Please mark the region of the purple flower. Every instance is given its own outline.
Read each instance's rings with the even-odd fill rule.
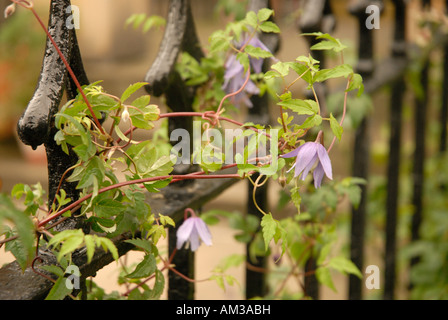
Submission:
[[[236,92],[243,86],[247,76],[247,74],[244,74],[244,68],[237,59],[236,55],[232,54],[228,59],[225,64],[225,70],[223,89],[227,94]],[[242,103],[251,108],[253,105],[249,98],[249,95],[259,94],[259,88],[249,79],[246,85],[242,91],[235,95],[231,97],[231,101],[237,106],[238,106]]]
[[[223,89],[226,93],[233,93],[239,90],[243,86],[247,76],[244,72],[244,67],[237,59],[235,54],[230,55],[225,64],[225,69]],[[254,82],[249,79],[246,85],[242,91],[231,98],[233,103],[238,106],[242,103],[251,108],[253,105],[249,98],[250,95],[259,94],[259,89]],[[252,57],[249,57],[250,64],[255,73],[260,73],[262,70],[263,59],[256,59]],[[249,40],[248,44],[266,51],[270,51],[258,38],[254,37]],[[246,42],[246,37],[243,37],[240,46]]]
[[[259,73],[262,71],[262,67],[264,59],[260,59],[252,57],[249,57],[249,60],[252,67],[255,72],[255,73]],[[248,44],[254,47],[257,47],[265,51],[271,52],[257,37],[253,37],[250,40]],[[244,43],[245,42],[247,41],[243,39]]]
[[[322,144],[314,142],[307,142],[294,150],[280,157],[287,158],[296,157],[295,163],[291,169],[295,167],[295,177],[300,177],[300,179],[304,181],[309,172],[316,163],[317,161],[317,165],[313,172],[314,182],[315,187],[318,188],[320,187],[324,174],[330,179],[332,179],[332,168],[330,159],[327,152],[325,148]]]
[[[203,220],[198,217],[194,216],[185,220],[182,225],[178,229],[176,234],[177,236],[177,249],[180,249],[185,242],[190,243],[192,251],[196,251],[202,242],[209,246],[212,245],[212,240],[211,234],[207,226]]]

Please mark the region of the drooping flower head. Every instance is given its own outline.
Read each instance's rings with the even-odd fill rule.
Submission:
[[[244,71],[244,67],[238,60],[236,54],[231,54],[226,61],[225,66],[224,83],[222,87],[227,94],[235,92],[239,90],[244,85],[247,75]],[[252,95],[259,94],[259,89],[252,80],[249,79],[246,85],[242,91],[231,98],[232,101],[237,107],[242,103],[251,108],[253,105],[249,98]],[[237,47],[240,47],[246,43],[254,47],[257,47],[265,51],[271,52],[257,37],[252,37],[248,42],[247,36],[243,36]],[[259,74],[262,70],[262,66],[264,59],[257,59],[249,56],[249,62],[254,72]]]
[[[177,242],[176,245],[177,249],[181,249],[184,243],[190,244],[190,248],[193,252],[197,250],[202,242],[209,246],[212,245],[212,239],[211,234],[205,222],[200,218],[194,215],[184,220],[183,224],[179,227],[176,234],[177,238]]]
[[[316,163],[318,163],[313,172],[314,184],[316,188],[320,188],[324,174],[330,179],[332,179],[332,170],[331,161],[325,148],[322,144],[315,142],[307,142],[294,150],[282,156],[284,158],[289,158],[296,157],[295,163],[291,169],[295,168],[295,172],[294,177],[298,177],[303,181]]]

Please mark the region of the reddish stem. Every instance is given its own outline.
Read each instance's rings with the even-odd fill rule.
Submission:
[[[188,179],[209,179],[230,178],[234,178],[241,179],[241,176],[237,174],[206,175],[198,175],[188,174],[186,175],[170,175],[139,179],[121,182],[98,190],[98,194],[100,194],[111,190],[130,185],[155,181],[168,179],[171,178],[175,179],[176,181]],[[48,223],[54,219],[60,216],[64,213],[74,208],[83,202],[91,198],[94,195],[91,193],[79,199],[63,209],[39,222],[38,227],[41,227]]]
[[[230,93],[223,97],[217,110],[216,113],[219,116],[222,106],[225,100],[228,98],[236,95],[243,91],[250,78],[250,65],[248,66],[247,75],[245,81],[241,87],[236,91],[232,93]]]

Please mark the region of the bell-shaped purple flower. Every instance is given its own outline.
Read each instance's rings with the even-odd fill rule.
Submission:
[[[295,172],[294,176],[304,180],[317,161],[317,165],[313,173],[315,188],[320,188],[324,174],[330,179],[332,179],[332,169],[331,162],[326,149],[322,144],[314,142],[307,142],[294,150],[282,156],[284,158],[289,158],[296,157],[296,161],[291,169],[295,167]]]
[[[193,252],[197,250],[202,242],[209,246],[212,245],[212,237],[210,232],[207,226],[204,221],[200,217],[192,216],[184,221],[182,225],[178,229],[176,234],[177,238],[177,242],[176,245],[177,249],[181,249],[184,243],[189,243],[190,247]]]
[[[236,55],[232,54],[228,59],[225,64],[225,70],[223,89],[227,94],[236,92],[243,86],[247,76],[247,72],[245,75],[243,65],[237,60]],[[231,97],[231,102],[238,106],[242,103],[251,108],[253,105],[249,98],[250,95],[259,94],[259,89],[254,82],[249,79],[245,86],[243,90],[237,94]]]
[[[231,54],[228,58],[225,64],[225,69],[223,89],[226,93],[233,93],[239,90],[244,84],[248,74],[244,72],[244,67],[237,59],[235,54]],[[251,108],[253,105],[249,98],[250,95],[259,94],[259,89],[254,82],[249,79],[244,88],[241,92],[231,97],[231,100],[237,107],[242,103]],[[262,66],[264,59],[257,59],[250,56],[249,60],[251,67],[255,73],[260,73],[262,70]],[[257,37],[253,37],[249,40],[248,44],[266,51],[270,51]],[[244,36],[239,46],[240,46],[247,42],[247,38]]]
[[[249,57],[249,60],[252,67],[255,73],[259,73],[262,71],[262,67],[264,60],[265,59],[259,58]],[[254,47],[257,47],[265,51],[270,52],[269,48],[266,47],[263,42],[261,42],[258,37],[253,37],[249,40],[248,44]]]

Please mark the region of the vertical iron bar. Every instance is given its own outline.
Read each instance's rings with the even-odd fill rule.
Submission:
[[[253,196],[254,187],[250,181],[248,182],[247,214],[255,216],[261,220],[263,215],[256,206],[255,203],[265,212],[269,212],[268,189],[268,183],[266,183],[262,186],[256,188],[254,199]],[[245,281],[246,293],[245,292],[246,299],[251,299],[257,297],[262,297],[267,293],[266,276],[264,273],[258,272],[250,268],[246,268],[246,277]],[[268,101],[268,95],[262,96],[251,96],[251,102],[253,103],[253,107],[248,109],[248,119],[254,123],[267,124],[269,123]],[[255,259],[251,259],[250,250],[251,242],[249,242],[246,247],[246,262],[258,268],[265,269],[267,265],[267,258],[264,256],[256,256]],[[259,174],[252,175],[252,180],[255,181],[259,176]],[[265,68],[266,63],[264,65]]]
[[[187,86],[183,81],[180,75],[174,68],[179,55],[182,51],[187,52],[198,61],[204,56],[197,36],[189,0],[170,0],[166,27],[157,57],[144,79],[150,84],[145,87],[148,92],[155,96],[165,95],[166,103],[170,110],[177,112],[194,111],[192,106],[196,88]],[[168,274],[168,300],[194,300],[194,283],[187,281],[175,273],[171,271]],[[176,270],[191,279],[194,279],[194,254],[188,249],[183,248],[177,250],[171,262],[176,266]],[[193,134],[193,119],[189,117],[169,118],[168,136],[176,128],[186,129],[192,138]],[[174,228],[169,230],[168,243],[170,256],[176,249],[176,231],[183,222],[179,221]],[[173,174],[185,174],[192,171],[195,166],[188,164],[179,164],[174,167]],[[193,184],[195,181],[183,181],[174,185],[181,188],[188,184]],[[190,139],[190,150],[192,150],[193,139]]]
[[[255,195],[253,199],[254,186],[249,182],[248,184],[247,215],[254,215],[260,219],[262,218],[262,214],[255,205],[255,202],[264,212],[269,212],[268,191],[268,182],[255,190]],[[246,268],[246,276],[245,283],[246,291],[245,295],[247,299],[264,296],[267,292],[267,287],[265,274]],[[248,121],[267,125],[270,121],[269,112],[269,100],[266,94],[262,96],[252,96],[251,100],[253,107],[248,109]],[[275,34],[271,34],[261,33],[259,36],[260,40],[275,54],[279,47],[279,37]],[[267,264],[267,258],[262,256],[255,257],[255,261],[250,258],[250,250],[251,242],[246,245],[246,259],[247,263],[260,268],[266,268]],[[257,12],[263,8],[271,8],[270,0],[250,0],[247,10]],[[268,68],[268,62],[264,61],[263,68],[264,73]],[[253,181],[257,181],[258,175],[252,175]]]
[[[184,279],[170,271],[168,274],[168,300],[193,300],[195,288],[193,283],[188,282]],[[194,253],[188,249],[183,248],[176,251],[176,254],[172,262],[175,266],[176,270],[191,279],[194,279],[195,264],[194,263]],[[178,227],[169,230],[168,237],[168,247],[170,254],[176,250],[176,232]]]
[[[424,167],[425,162],[426,138],[426,123],[428,108],[428,91],[429,69],[429,55],[424,62],[422,60],[422,66],[420,82],[421,90],[422,94],[416,98],[415,105],[415,116],[414,129],[415,141],[413,174],[412,172],[414,181],[412,202],[414,210],[411,225],[411,241],[413,242],[419,239],[419,231],[422,220],[423,208]],[[410,265],[411,268],[420,261],[420,257],[415,257],[411,258]],[[424,1],[422,2],[423,10],[428,9],[431,4],[430,1]],[[410,282],[410,289],[414,285]]]
[[[166,91],[165,95],[167,105],[174,110],[179,111],[192,111],[193,97],[183,82],[178,73],[174,73],[172,81]],[[168,274],[168,284],[169,282],[168,297],[169,300],[194,300],[195,288],[194,283],[188,282],[175,273],[171,271]],[[194,279],[195,267],[195,255],[190,249],[182,248],[176,252],[172,262],[176,267],[176,270],[191,279]],[[175,117],[169,119],[169,133],[178,128],[183,128],[193,137],[193,120],[189,117]],[[178,222],[175,228],[169,230],[168,245],[170,254],[176,250],[176,242],[177,240],[176,233],[182,222]],[[179,164],[174,167],[173,174],[186,174],[192,171],[193,166],[186,164]],[[181,188],[187,185],[194,183],[194,179],[176,182],[175,185]],[[190,150],[193,150],[193,139],[190,138]]]
[[[448,88],[448,45],[444,45],[442,49],[443,51],[443,74],[442,97],[442,101],[440,117],[440,124],[441,128],[440,137],[440,144],[439,149],[440,153],[446,152],[447,148],[447,134],[448,112],[448,90],[445,89]]]
[[[54,125],[54,116],[57,112],[65,87],[69,98],[74,98],[76,94],[76,89],[72,81],[69,77],[65,66],[60,58],[51,41],[47,39],[45,52],[38,83],[33,96],[28,104],[17,125],[17,132],[23,143],[29,145],[34,149],[41,144],[45,145],[48,167],[48,204],[50,208],[58,189],[60,181],[67,169],[77,162],[77,158],[73,151],[68,155],[55,143],[54,136],[57,131]],[[82,86],[89,83],[84,71],[74,29],[68,29],[62,21],[66,21],[68,17],[66,9],[70,4],[70,0],[53,0],[50,4],[50,12],[48,26],[48,30],[77,77]],[[80,217],[73,217],[54,227],[58,230],[81,227],[84,218]],[[60,186],[73,201],[79,197],[76,184],[63,181]]]
[[[448,89],[447,91],[448,85],[448,45],[444,45],[442,49],[443,51],[443,73],[442,96],[442,100],[440,118],[440,125],[441,129],[440,136],[440,144],[439,149],[440,153],[444,153],[447,149],[447,137],[448,131],[447,133],[448,113]],[[448,1],[445,1],[445,14],[448,14]]]
[[[373,31],[366,28],[365,23],[367,18],[366,9],[368,5],[373,4],[379,5],[382,10],[382,1],[358,1],[349,8],[350,13],[358,19],[359,28],[359,32],[358,36],[359,44],[358,52],[359,58],[357,70],[365,81],[372,76],[374,67],[373,56]],[[363,270],[365,221],[367,194],[367,184],[361,186],[361,199],[357,208],[352,208],[351,238],[350,251],[350,257],[354,264],[361,270]],[[369,162],[369,153],[370,155],[368,130],[369,128],[369,122],[366,116],[361,122],[355,133],[353,164],[353,176],[362,178],[367,180],[368,176]],[[349,299],[354,300],[362,299],[362,280],[353,275],[349,275]]]
[[[404,78],[400,77],[392,86],[390,100],[390,125],[389,156],[387,172],[387,188],[386,211],[386,233],[385,256],[385,280],[384,299],[389,300],[394,298],[395,277],[396,267],[396,239],[397,217],[399,193],[399,180],[401,144],[402,110],[402,103],[405,86]],[[392,49],[392,56],[395,58],[406,56],[405,43],[405,3],[401,0],[394,0],[395,10],[395,30],[394,41]]]
[[[306,33],[318,32],[329,33],[333,32],[336,24],[331,5],[329,0],[307,0],[304,5],[304,13],[299,26],[301,32]],[[305,264],[304,271],[304,289],[306,296],[314,300],[319,300],[319,283],[314,272],[317,268],[317,263],[316,256],[319,254],[313,249],[311,254]],[[313,85],[319,100],[322,113],[326,113],[325,97],[326,93],[326,83],[317,83]],[[316,50],[312,52],[313,58],[319,61],[319,66],[321,69],[325,68],[325,51]],[[310,48],[315,44],[321,41],[313,37],[307,37],[308,43]],[[313,94],[309,89],[306,93],[309,97],[309,99],[315,99]]]
[[[260,272],[255,271],[249,268],[246,268],[245,286],[246,290],[245,295],[246,299],[251,299],[257,297],[263,297],[267,291],[265,274]],[[255,193],[255,200],[260,207],[264,210],[268,208],[268,187],[266,183],[263,187],[258,187]],[[247,215],[253,215],[261,219],[262,215],[256,207],[252,197],[254,187],[249,181],[248,186],[248,190]],[[267,258],[263,256],[256,256],[255,260],[251,259],[249,252],[250,250],[251,243],[248,243],[246,247],[246,261],[250,264],[258,268],[265,269],[267,265]],[[259,174],[252,175],[253,179],[257,179]]]

